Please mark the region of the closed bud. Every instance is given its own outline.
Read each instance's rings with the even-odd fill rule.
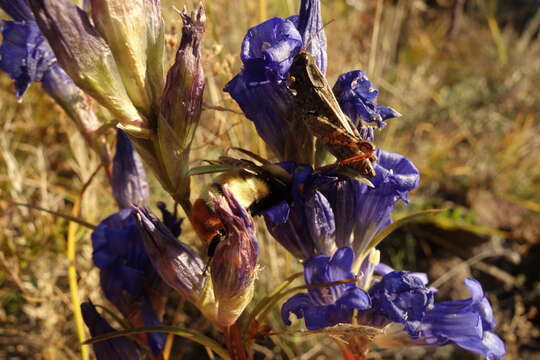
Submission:
[[[122,124],[135,134],[144,133],[148,125],[140,115],[130,99],[123,84],[110,48],[105,41],[93,27],[86,13],[77,7],[70,0],[30,0],[32,9],[41,30],[51,45],[59,63],[78,86],[92,96],[115,115]]]
[[[142,206],[147,204],[149,199],[149,186],[143,164],[139,156],[135,151],[126,133],[122,130],[118,128],[117,133],[116,153],[113,160],[112,181],[112,186],[113,194],[120,208],[126,208],[135,205]]]
[[[224,186],[222,195],[215,196],[214,201],[216,215],[221,219],[225,229],[225,238],[221,240],[217,246],[211,262],[211,273],[215,296],[218,303],[218,324],[222,326],[230,326],[234,323],[252,299],[256,274],[258,254],[258,245],[255,236],[255,229],[252,218]]]
[[[186,11],[180,14],[184,23],[181,42],[177,52],[175,62],[168,72],[161,105],[161,113],[158,121],[158,134],[161,157],[172,189],[168,189],[176,199],[181,198],[187,198],[189,193],[189,184],[186,174],[189,158],[189,150],[201,113],[204,87],[205,85],[204,74],[201,63],[202,38],[205,28],[205,13],[201,4],[198,9],[189,15]]]
[[[204,279],[203,275],[204,265],[202,261],[188,246],[177,240],[167,227],[145,208],[138,208],[136,211],[136,216],[139,227],[143,235],[143,240],[146,251],[154,267],[165,282],[188,300],[195,303],[201,295],[204,287]]]
[[[98,342],[93,345],[94,350],[97,360],[107,360],[111,359],[122,360],[137,360],[141,358],[141,355],[136,344],[126,337],[118,337],[111,339]],[[116,331],[97,311],[92,302],[88,301],[81,304],[81,310],[84,321],[93,337],[110,333]]]

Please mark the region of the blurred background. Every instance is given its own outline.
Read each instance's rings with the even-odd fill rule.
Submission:
[[[435,218],[402,227],[381,245],[383,261],[398,269],[425,271],[439,288],[437,300],[468,298],[463,278],[473,276],[482,283],[494,307],[498,333],[507,343],[508,359],[540,359],[540,162],[540,0],[322,0],[328,42],[329,78],[331,85],[340,73],[362,68],[380,91],[379,103],[397,109],[404,116],[391,122],[376,138],[377,147],[407,155],[418,167],[422,177],[420,188],[411,194],[409,206],[400,205],[394,215],[395,219],[419,210],[435,208],[446,209]],[[66,247],[69,223],[63,218],[12,204],[16,202],[31,204],[69,215],[79,203],[83,220],[96,224],[117,209],[103,172],[99,172],[81,198],[81,190],[99,164],[62,110],[34,83],[20,104],[15,100],[13,82],[2,72],[0,84],[0,359],[76,359],[80,356],[70,304]],[[237,113],[239,108],[221,89],[240,69],[239,47],[247,28],[273,16],[285,17],[297,13],[298,0],[206,0],[207,20],[204,60],[207,82],[205,103],[234,111],[205,110],[195,143],[194,166],[204,159],[215,159],[231,146],[241,146],[271,158],[258,138],[251,123]],[[340,357],[338,347],[328,337],[299,335],[273,336],[256,344],[257,359],[323,359]],[[260,228],[261,266],[255,301],[301,267]],[[76,263],[80,297],[107,306],[98,287],[98,270],[92,267],[90,231],[80,227],[72,234],[77,241]],[[372,359],[476,359],[474,355],[451,346],[434,349],[415,348],[392,351],[374,349]],[[172,297],[165,323],[189,326],[219,338],[197,314],[196,310]],[[172,7],[193,9],[195,1],[162,0],[168,32],[167,44],[171,62],[180,36],[181,21]],[[171,359],[195,359],[208,357],[203,348],[178,338]],[[152,177],[152,201],[172,202]],[[285,330],[277,308],[268,319],[275,332]],[[181,240],[200,247],[186,221]],[[203,177],[194,181],[194,199],[211,179]]]

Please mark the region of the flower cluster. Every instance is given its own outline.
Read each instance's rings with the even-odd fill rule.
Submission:
[[[14,78],[17,96],[21,98],[31,82],[41,82],[44,88],[72,117],[90,145],[101,154],[104,165],[109,169],[111,190],[120,210],[104,219],[92,232],[93,264],[99,269],[101,288],[106,299],[117,309],[127,328],[161,326],[168,295],[174,291],[198,308],[204,317],[226,333],[229,351],[241,358],[248,356],[232,330],[253,296],[258,269],[259,247],[252,215],[262,215],[268,231],[283,248],[303,263],[306,292],[294,295],[281,306],[283,323],[291,325],[291,314],[304,321],[308,330],[326,331],[345,340],[345,353],[363,356],[372,342],[382,347],[455,344],[494,360],[505,356],[504,342],[493,332],[496,325],[490,303],[480,284],[472,279],[464,280],[472,298],[435,303],[435,289],[429,287],[426,274],[393,270],[380,262],[380,252],[375,248],[382,232],[391,222],[391,216],[398,200],[407,203],[409,193],[419,185],[419,170],[403,155],[377,149],[367,155],[376,175],[368,180],[355,178],[339,167],[344,159],[325,167],[330,151],[320,136],[312,133],[300,114],[297,90],[290,87],[291,70],[298,55],[309,53],[323,78],[327,68],[326,39],[319,0],[301,0],[299,14],[285,18],[272,18],[249,29],[241,45],[242,70],[223,89],[235,100],[279,162],[274,163],[254,155],[262,166],[245,159],[232,159],[248,168],[233,169],[254,184],[273,176],[283,196],[254,204],[242,198],[237,187],[218,184],[192,206],[190,199],[190,149],[201,114],[205,81],[201,63],[202,41],[206,20],[202,5],[192,13],[182,12],[182,38],[172,67],[164,74],[164,27],[159,0],[90,0],[88,13],[67,0],[0,0],[0,5],[15,21],[3,21],[0,68]],[[356,70],[340,75],[332,89],[324,82],[338,117],[346,117],[346,124],[325,123],[333,134],[346,131],[362,144],[375,142],[376,131],[386,126],[386,120],[401,116],[395,109],[377,104],[378,91],[362,71]],[[162,358],[166,334],[152,331],[129,338],[119,337],[96,343],[94,347],[98,359],[140,359],[142,349],[149,350],[150,359]],[[89,95],[110,111],[118,122],[115,159],[109,159],[107,144],[99,141],[101,124],[89,105]],[[172,212],[160,201],[161,220],[150,211],[150,193],[143,161],[176,202]],[[182,239],[181,220],[176,212],[179,203],[197,231],[207,249],[207,263]],[[89,301],[81,305],[83,317],[92,336],[115,331]],[[249,189],[253,194],[274,197],[270,190]],[[340,325],[351,324],[347,331],[339,334]],[[359,328],[372,330],[369,336]]]
[[[343,175],[317,171],[309,161],[305,164],[293,161],[312,159],[306,139],[291,143],[291,138],[304,136],[294,121],[294,94],[288,90],[286,81],[294,58],[302,50],[311,52],[323,75],[326,68],[326,43],[318,0],[302,0],[299,15],[284,19],[273,18],[251,28],[243,39],[241,55],[243,69],[225,88],[242,109],[248,119],[254,122],[258,132],[279,159],[286,162],[280,164],[293,178],[291,189],[292,202],[284,202],[264,212],[267,227],[276,240],[298,259],[304,260],[304,277],[308,292],[293,296],[283,304],[281,312],[285,324],[290,325],[290,315],[295,314],[312,331],[347,323],[369,326],[382,331],[372,341],[382,346],[411,345],[443,345],[451,342],[492,359],[502,358],[505,352],[503,343],[492,331],[495,326],[490,305],[479,283],[472,279],[465,280],[473,298],[434,304],[435,289],[427,288],[427,277],[423,274],[389,271],[380,278],[373,272],[379,267],[379,254],[371,240],[391,222],[391,214],[397,201],[407,202],[407,194],[419,185],[419,171],[405,156],[380,150],[376,151],[375,178],[371,179],[371,186]],[[375,130],[386,126],[386,120],[401,116],[395,109],[377,104],[378,91],[362,71],[357,70],[340,75],[332,90],[342,110],[349,117],[365,140],[375,141]],[[351,353],[367,352],[366,341],[354,341],[354,337],[363,337],[362,333],[346,335],[349,344],[364,344],[361,349],[349,349]],[[390,334],[386,329],[397,324],[404,330]]]

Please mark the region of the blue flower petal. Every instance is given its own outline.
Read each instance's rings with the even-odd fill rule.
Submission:
[[[392,118],[401,116],[398,112],[388,107],[377,105],[378,90],[372,84],[363,71],[355,70],[341,75],[334,86],[333,90],[345,114],[350,117],[353,122],[359,126],[361,125],[361,121],[368,123],[375,123],[377,127],[381,128],[386,125],[385,120]]]
[[[118,337],[92,344],[97,360],[110,360],[114,359],[119,360],[137,360],[141,358],[139,351],[135,343],[130,340],[126,337]],[[80,305],[84,321],[88,328],[92,337],[102,335],[116,331],[108,323],[97,311],[94,305],[90,302],[86,302]]]
[[[282,305],[281,312],[281,316],[284,323],[288,326],[292,325],[291,324],[289,317],[291,313],[294,313],[298,319],[302,319],[304,316],[304,309],[308,308],[312,303],[311,299],[308,294],[297,294],[290,298]]]
[[[335,248],[335,241],[334,237],[335,233],[335,225],[333,212],[327,199],[319,192],[314,192],[316,193],[305,202],[306,216],[308,228],[312,239],[319,253],[326,254],[330,254]]]
[[[264,212],[265,219],[270,223],[280,224],[284,224],[289,218],[290,208],[287,202],[283,201]]]
[[[371,308],[372,304],[371,299],[368,293],[361,289],[354,287],[347,290],[344,294],[336,303],[338,305],[343,305],[353,309],[366,310]]]
[[[318,306],[312,306],[304,309],[304,315],[306,328],[310,330],[315,330],[336,325],[340,323],[349,322],[352,315],[352,309],[347,307],[342,307],[331,304],[332,305]]]
[[[0,48],[0,70],[8,73],[11,78],[14,79],[17,91],[16,94],[19,99],[22,96],[32,81],[41,81],[44,75],[56,62],[56,58],[37,25],[34,21],[21,22],[7,21],[3,21],[2,28],[3,42]]]
[[[410,335],[414,337],[418,336],[417,326],[419,322],[423,320],[426,312],[430,310],[433,305],[433,293],[430,289],[426,288],[422,279],[408,272],[398,271],[393,271],[388,273],[378,282],[372,286],[369,292],[373,302],[373,308],[377,314],[385,316],[391,321],[401,323],[407,326]]]
[[[301,2],[299,14],[297,21],[297,26],[302,38],[303,44],[303,48],[311,53],[314,57],[317,65],[323,74],[326,74],[327,62],[327,42],[322,17],[320,0],[302,0]]]
[[[249,77],[245,70],[244,73],[237,75],[225,86],[224,91],[229,93],[238,104],[248,119],[254,122],[257,132],[279,158],[283,159],[286,152],[288,141],[287,135],[289,134],[288,125],[286,121],[293,104],[293,99],[285,84],[266,83],[255,86],[249,86]]]
[[[332,257],[329,262],[329,266],[338,268],[345,272],[350,273],[351,269],[354,259],[354,253],[351,248],[347,247],[342,247],[336,251]]]
[[[113,160],[112,179],[112,186],[113,194],[120,208],[126,208],[133,205],[144,206],[149,201],[149,185],[147,181],[146,175],[142,161],[139,156],[135,151],[126,133],[122,129],[117,129],[117,137],[116,152]]]
[[[459,346],[466,349],[482,355],[488,360],[494,360],[503,358],[506,352],[505,345],[503,341],[496,335],[493,332],[485,331],[480,342],[477,339],[469,338],[456,342]]]
[[[165,345],[167,334],[163,333],[152,332],[147,334],[148,343],[153,354],[158,356],[163,350]],[[145,302],[141,305],[143,322],[145,327],[152,326],[161,326],[162,322],[159,320],[157,315],[151,305]]]
[[[28,0],[0,0],[0,8],[3,10],[16,21],[20,21],[33,20],[34,17],[29,5]]]
[[[300,34],[293,23],[287,19],[277,18],[272,18],[248,30],[248,31],[242,43],[241,54],[241,59],[246,67],[243,72],[249,80],[248,85],[252,86],[257,84],[257,78],[261,83],[270,80],[276,81],[284,79],[292,63],[295,54],[300,50],[302,43]],[[252,65],[257,63],[257,67]]]

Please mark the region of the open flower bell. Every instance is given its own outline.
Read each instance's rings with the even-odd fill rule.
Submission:
[[[292,312],[300,319],[304,318],[306,326],[310,331],[352,321],[353,309],[366,310],[371,307],[371,300],[366,292],[356,287],[355,282],[342,284],[319,288],[311,288],[308,292],[296,295],[289,299],[282,307],[281,312],[283,320],[287,326],[291,324],[289,317]],[[332,257],[319,255],[312,258],[304,264],[304,276],[306,285],[322,285],[338,281],[355,279],[355,275],[350,271],[353,263],[354,254],[350,248],[339,248]]]

